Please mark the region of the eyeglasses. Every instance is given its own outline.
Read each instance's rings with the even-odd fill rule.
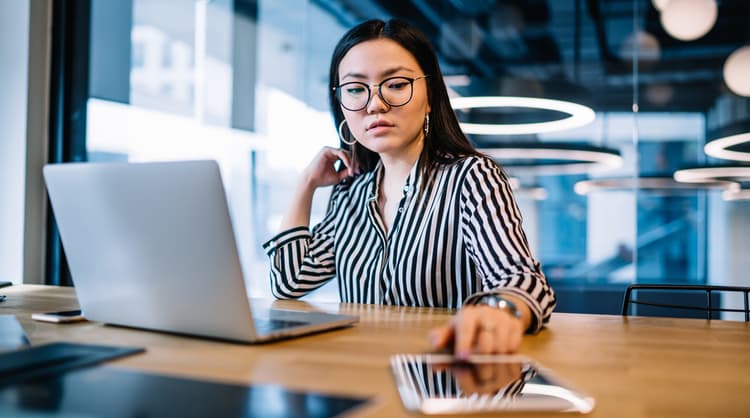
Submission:
[[[379,83],[372,86],[372,88],[377,87],[378,94],[385,103],[392,107],[396,107],[405,105],[412,99],[413,93],[413,85],[414,81],[429,77],[429,75],[425,75],[420,77],[412,78],[399,76],[387,78]],[[350,111],[359,111],[367,107],[371,97],[372,91],[370,85],[362,82],[354,81],[345,83],[333,88],[337,99],[344,108]]]

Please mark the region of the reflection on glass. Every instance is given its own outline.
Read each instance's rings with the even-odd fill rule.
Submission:
[[[703,152],[703,146],[719,132],[750,121],[749,99],[731,74],[746,74],[729,55],[748,50],[750,1],[721,0],[716,25],[698,41],[678,42],[663,30],[661,15],[668,1],[582,2],[594,8],[569,6],[574,2],[497,2],[460,0],[407,2],[414,7],[382,7],[390,2],[365,0],[338,7],[339,2],[305,0],[211,1],[133,0],[129,2],[93,1],[91,38],[102,48],[91,50],[92,89],[87,114],[88,161],[115,160],[142,161],[213,158],[221,165],[241,256],[252,297],[269,297],[267,260],[259,244],[276,233],[298,175],[321,146],[338,146],[337,134],[328,109],[328,66],[333,47],[344,32],[374,10],[412,22],[430,36],[452,93],[465,96],[530,96],[584,103],[596,112],[595,122],[577,129],[505,138],[537,145],[579,144],[617,149],[625,161],[623,167],[610,171],[579,173],[550,172],[548,166],[535,162],[535,170],[520,174],[510,165],[504,167],[526,187],[543,187],[548,198],[536,201],[517,194],[527,236],[558,296],[558,311],[615,313],[625,285],[634,281],[694,283],[743,278],[743,246],[730,243],[743,240],[749,206],[739,201],[723,201],[719,191],[700,191],[675,197],[656,195],[641,187],[578,195],[573,190],[578,181],[617,178],[671,177],[679,168],[716,163]],[[492,108],[466,116],[479,123],[514,123],[565,116],[525,111],[517,108]],[[318,301],[339,301],[335,280],[307,298]],[[326,213],[328,192],[317,193],[312,212],[313,225]],[[478,135],[470,138],[486,151],[504,140]],[[579,42],[570,42],[573,32],[580,34]]]
[[[530,360],[520,356],[474,356],[467,361],[459,361],[448,355],[397,355],[391,361],[401,398],[407,409],[427,414],[438,414],[499,411],[508,410],[577,412],[588,413],[593,409],[594,400],[563,384]]]
[[[259,385],[247,386],[217,383],[120,370],[104,367],[96,367],[87,369],[5,385],[0,390],[0,417],[30,417],[34,416],[131,418],[136,417],[236,417],[249,418],[334,417],[348,412],[364,403],[365,399],[328,396],[323,394],[308,392],[294,392],[276,385]]]
[[[20,324],[14,315],[0,315],[0,353],[5,351],[14,350],[29,345],[29,341],[22,326]]]

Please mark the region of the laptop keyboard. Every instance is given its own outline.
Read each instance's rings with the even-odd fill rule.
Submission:
[[[257,334],[269,334],[278,331],[283,330],[294,327],[308,325],[310,324],[308,322],[288,320],[270,319],[261,319],[255,318],[255,328]]]

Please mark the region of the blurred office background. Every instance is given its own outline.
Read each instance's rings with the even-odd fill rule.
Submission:
[[[616,313],[627,283],[661,283],[750,285],[750,84],[750,2],[744,0],[121,0],[14,0],[0,3],[0,278],[17,282],[67,284],[71,282],[41,184],[40,167],[46,161],[154,161],[210,158],[220,162],[250,295],[269,296],[267,260],[259,244],[276,233],[295,179],[320,146],[338,144],[327,102],[327,74],[330,55],[338,38],[350,27],[368,18],[403,18],[417,25],[429,36],[438,52],[449,89],[456,98],[497,97],[496,102],[458,111],[461,120],[490,132],[470,134],[473,143],[498,160],[513,178],[529,240],[559,298],[559,311]],[[328,191],[317,193],[312,222],[323,217]],[[335,282],[310,297],[319,300],[339,300]],[[535,99],[555,99],[552,109],[538,109]]]

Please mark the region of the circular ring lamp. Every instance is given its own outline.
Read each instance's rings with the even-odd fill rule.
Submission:
[[[732,182],[736,185],[731,190],[739,190],[740,184],[738,183],[750,182],[750,166],[713,166],[711,167],[706,167],[690,168],[678,170],[674,173],[674,179],[679,182],[688,183],[708,183],[718,181],[723,181]]]
[[[639,189],[651,192],[659,192],[667,194],[686,193],[694,192],[697,190],[714,189],[725,190],[736,188],[736,183],[725,181],[717,181],[699,184],[693,183],[681,183],[676,181],[670,177],[640,177],[634,178],[591,179],[577,182],[574,187],[574,191],[580,195],[586,195],[592,192],[603,191],[611,191]]]
[[[737,190],[727,190],[722,193],[723,200],[729,201],[746,200],[750,200],[750,189],[741,189]]]
[[[540,201],[548,199],[548,194],[546,189],[542,187],[521,187],[512,191],[515,197],[519,199],[527,199]]]
[[[740,161],[750,161],[750,132],[746,132],[716,139],[709,142],[704,146],[704,152],[708,155],[716,158]]]
[[[560,119],[542,122],[510,124],[460,123],[461,128],[466,134],[487,135],[511,135],[534,134],[558,131],[580,127],[595,121],[596,113],[589,107],[571,102],[551,99],[513,96],[476,96],[474,97],[459,97],[451,99],[451,104],[454,109],[459,110],[479,108],[522,108],[555,111],[568,114],[570,116]]]
[[[515,175],[521,175],[526,174],[539,175],[578,174],[593,171],[618,168],[623,165],[623,160],[617,150],[601,147],[564,144],[555,144],[522,143],[518,144],[502,144],[487,148],[480,148],[479,151],[498,161],[503,168]]]
[[[690,183],[702,183],[704,184],[719,181],[731,182],[731,186],[723,192],[722,197],[725,200],[738,200],[745,199],[747,195],[746,190],[742,189],[741,185],[750,181],[750,166],[714,166],[712,167],[705,167],[691,168],[679,170],[674,173],[674,179],[679,182]]]
[[[539,186],[526,186],[522,185],[521,181],[516,177],[509,177],[509,182],[513,191],[514,196],[518,198],[524,198],[534,200],[546,200],[548,196],[547,190],[543,187]]]
[[[684,41],[691,41],[700,38],[709,32],[715,24],[718,13],[718,8],[715,0],[669,0],[661,10],[660,20],[663,27],[668,34],[677,39]]]

